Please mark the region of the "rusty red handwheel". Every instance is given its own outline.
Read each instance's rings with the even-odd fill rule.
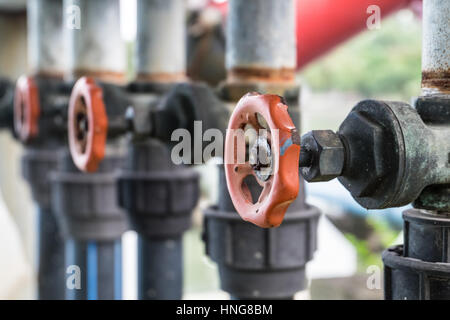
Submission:
[[[230,119],[225,141],[225,172],[228,189],[235,208],[243,219],[264,228],[275,227],[281,224],[287,209],[297,196],[299,187],[298,163],[300,152],[300,139],[297,131],[288,113],[287,107],[279,96],[250,93],[243,97],[238,103]],[[262,190],[257,200],[253,198],[246,181],[247,176],[254,176]],[[246,132],[251,127],[255,135],[250,143]]]
[[[72,91],[69,104],[68,125],[69,143],[71,155],[76,166],[81,170],[87,172],[95,172],[105,155],[106,142],[108,126],[108,121],[105,106],[103,100],[103,91],[93,78],[87,77],[82,77],[76,83]]]
[[[32,77],[22,76],[17,81],[15,92],[14,107],[14,129],[19,139],[24,142],[27,142],[38,135],[40,110],[39,93],[37,85]]]

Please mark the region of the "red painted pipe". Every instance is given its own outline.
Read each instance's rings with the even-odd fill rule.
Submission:
[[[297,0],[297,68],[299,69],[326,53],[349,38],[366,29],[367,25],[367,20],[371,14],[367,12],[368,7],[372,5],[377,5],[380,9],[382,19],[393,13],[410,5],[416,13],[421,7],[420,0]],[[209,6],[217,8],[225,18],[228,10],[226,1],[220,1],[210,0]]]
[[[408,6],[416,0],[297,0],[297,41],[298,45],[297,56],[297,66],[299,69],[311,62],[346,40],[367,28],[367,21],[371,14],[367,12],[368,7],[372,5],[380,6],[381,19],[401,9]]]

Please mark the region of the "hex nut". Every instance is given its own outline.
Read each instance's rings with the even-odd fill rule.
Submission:
[[[301,172],[306,181],[310,182],[329,181],[341,175],[344,167],[345,157],[345,151],[344,146],[339,136],[331,130],[314,130],[304,135],[301,140],[301,148],[305,148],[312,154],[311,165],[308,167],[303,167]]]
[[[352,111],[342,124],[339,133],[346,140],[349,155],[346,166],[345,175],[340,178],[341,182],[351,193],[355,197],[369,197],[375,193],[386,170],[384,160],[387,146],[384,142],[383,127],[367,114],[360,112]]]

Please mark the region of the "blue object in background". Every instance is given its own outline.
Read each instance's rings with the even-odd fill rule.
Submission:
[[[406,209],[411,207],[411,205],[397,208],[393,208],[378,210],[369,210],[364,208],[355,201],[348,190],[346,190],[336,179],[328,182],[312,183],[306,183],[305,185],[307,197],[314,197],[328,201],[334,205],[337,205],[341,207],[343,211],[349,214],[361,217],[369,217],[386,221],[394,230],[402,230],[403,225],[402,212]]]

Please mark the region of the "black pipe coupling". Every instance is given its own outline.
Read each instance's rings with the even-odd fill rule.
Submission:
[[[320,212],[317,208],[304,203],[304,197],[297,198],[289,208],[282,225],[278,228],[264,229],[242,220],[235,210],[227,191],[223,168],[220,171],[219,198],[218,205],[205,210],[203,234],[207,255],[218,264],[222,289],[230,294],[233,298],[246,299],[292,299],[296,292],[307,288],[305,269],[306,263],[312,259],[317,246],[317,226]],[[249,181],[247,184],[252,191],[259,188],[256,184]]]
[[[123,164],[123,155],[116,153],[107,155],[104,161],[100,164],[98,172],[91,174],[80,173],[74,165],[67,150],[61,152],[57,170],[50,174],[52,201],[52,206],[61,227],[62,233],[66,238],[70,237],[79,240],[96,240],[101,241],[118,239],[128,228],[128,223],[125,214],[118,206],[116,197],[117,193],[115,170]]]
[[[450,185],[450,127],[424,121],[416,109],[405,103],[369,100],[358,103],[343,122],[336,133],[329,130],[312,131],[302,137],[300,161],[301,172],[306,181],[327,181],[337,177],[342,184],[349,190],[356,201],[364,207],[370,209],[378,209],[403,206],[419,198],[425,189]],[[443,196],[441,202],[421,200],[425,208],[443,211],[450,211],[450,198]],[[433,103],[427,100],[427,104]]]
[[[194,121],[202,121],[202,130],[217,129],[224,133],[227,127],[227,121],[229,114],[227,109],[211,88],[204,84],[200,83],[181,83],[174,86],[161,100],[157,107],[153,118],[154,136],[169,142],[171,141],[171,135],[174,130],[182,128],[187,130],[194,135]]]
[[[21,162],[22,175],[29,185],[33,199],[42,209],[49,210],[51,207],[51,190],[49,178],[49,173],[57,169],[58,161],[58,151],[51,149],[34,148],[30,147],[31,148],[26,148],[22,157]]]
[[[449,246],[450,224],[450,214],[438,214],[428,211],[412,209],[403,212],[404,226],[404,245],[394,246],[383,252],[385,298],[389,300],[450,300],[450,270],[448,266],[450,262]]]
[[[167,145],[155,139],[146,139],[142,141],[133,141],[130,145],[124,168],[118,176],[118,183],[119,205],[127,210],[132,228],[142,235],[154,238],[166,238],[177,237],[190,228],[191,222],[191,212],[195,207],[199,198],[199,176],[197,172],[187,167],[177,166],[172,163]]]

